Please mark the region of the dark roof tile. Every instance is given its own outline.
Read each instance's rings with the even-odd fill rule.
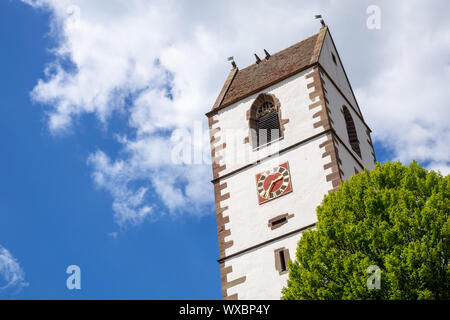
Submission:
[[[297,73],[301,71],[305,68],[317,62],[321,45],[323,40],[323,36],[326,30],[322,30],[321,32],[270,56],[270,59],[263,59],[258,65],[256,63],[238,71],[233,76],[231,84],[226,84],[221,95],[219,101],[214,105],[213,110],[217,110],[236,102],[260,90]]]

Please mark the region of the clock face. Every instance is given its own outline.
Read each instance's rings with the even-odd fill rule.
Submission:
[[[270,170],[257,174],[256,177],[258,200],[259,204],[275,199],[284,195],[292,191],[291,180],[288,162],[286,162]]]

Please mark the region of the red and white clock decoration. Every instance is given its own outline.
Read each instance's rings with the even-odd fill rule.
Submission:
[[[259,205],[269,201],[280,197],[292,191],[291,179],[290,174],[288,161],[274,168],[258,174],[256,175],[256,179],[258,199]]]

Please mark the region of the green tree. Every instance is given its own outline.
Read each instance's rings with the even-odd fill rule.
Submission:
[[[318,222],[315,229],[305,231],[298,244],[296,260],[289,263],[289,279],[286,286],[282,291],[285,300],[299,299],[450,299],[450,272],[448,267],[450,251],[450,219],[449,215],[450,175],[444,177],[439,173],[423,169],[415,161],[407,167],[398,162],[393,164],[388,162],[371,171],[365,171],[352,177],[336,191],[325,196],[322,203],[317,208]],[[369,289],[367,283],[371,275],[367,270],[369,266],[377,266],[381,271],[380,289]]]

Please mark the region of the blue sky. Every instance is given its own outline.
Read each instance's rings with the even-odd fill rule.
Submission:
[[[242,67],[250,63],[254,47],[277,51],[318,31],[317,21],[310,18],[292,22],[292,31],[258,29],[230,27],[222,16],[223,4],[204,5],[205,14],[171,4],[131,5],[124,14],[112,5],[103,10],[101,2],[75,1],[76,7],[69,1],[0,1],[0,64],[0,148],[0,249],[7,249],[11,269],[19,274],[17,286],[0,290],[1,299],[221,299],[217,235],[209,166],[169,166],[160,156],[165,154],[164,143],[174,131],[186,129],[194,121],[204,121],[204,114],[212,104],[229,69],[226,57],[233,54]],[[430,168],[448,170],[448,148],[438,144],[448,136],[448,93],[407,98],[400,96],[410,108],[384,116],[394,108],[388,103],[400,98],[394,92],[413,92],[418,78],[448,83],[448,46],[443,40],[448,39],[448,25],[443,26],[444,34],[437,34],[429,27],[442,10],[424,12],[418,28],[430,30],[430,50],[411,54],[411,64],[434,58],[433,63],[425,68],[434,71],[430,76],[420,68],[414,73],[408,69],[406,84],[387,72],[393,68],[378,68],[385,57],[385,46],[395,46],[393,39],[404,38],[405,42],[391,62],[402,71],[403,50],[409,53],[410,30],[391,36],[397,28],[392,17],[410,19],[414,14],[382,3],[386,26],[377,35],[364,28],[366,3],[359,6],[347,16],[335,5],[323,1],[304,10],[304,17],[311,17],[318,12],[328,12],[332,32],[367,121],[374,131],[376,155],[380,162],[398,158],[406,163],[415,158]],[[65,285],[67,265],[78,264],[82,272],[82,290],[68,291]],[[263,7],[257,10],[273,10],[276,19],[283,20],[297,4],[293,1],[286,3],[284,10]],[[424,101],[441,108],[424,117],[420,112]],[[360,37],[361,48],[347,34],[357,25],[362,29],[353,37]],[[154,13],[142,17],[142,6],[168,19],[150,19]],[[116,21],[122,27],[130,32],[122,34],[112,27]],[[390,79],[395,88],[386,88],[380,79]],[[380,91],[387,92],[382,101],[372,98]],[[245,14],[235,14],[236,21],[245,21]],[[9,282],[0,274],[0,288]],[[251,5],[245,6],[240,11],[250,14]],[[210,48],[217,48],[221,55],[213,56]],[[375,61],[368,66],[363,64],[363,58]],[[157,101],[148,111],[148,101]],[[441,71],[443,62],[447,62],[447,70]],[[79,9],[81,16],[71,22]]]
[[[213,211],[201,219],[193,217],[174,219],[169,218],[153,223],[145,223],[124,232],[116,239],[107,234],[117,229],[111,214],[111,198],[109,194],[96,189],[91,177],[91,170],[86,164],[87,156],[100,145],[109,152],[117,152],[117,143],[91,118],[87,117],[79,124],[76,134],[59,137],[52,136],[47,129],[42,108],[30,101],[30,93],[39,78],[43,76],[43,66],[53,58],[46,48],[54,46],[54,39],[48,36],[48,15],[19,2],[1,1],[0,6],[0,42],[3,49],[0,54],[2,63],[0,113],[1,150],[3,155],[0,160],[2,182],[0,186],[0,243],[12,253],[24,269],[27,286],[18,294],[9,291],[0,294],[0,298],[31,299],[109,299],[217,299],[221,297],[219,268],[216,261],[218,253],[215,216]],[[65,269],[72,264],[80,265],[82,273],[82,290],[68,291],[65,285],[66,277]],[[120,119],[116,119],[110,130],[115,126],[120,127]]]

